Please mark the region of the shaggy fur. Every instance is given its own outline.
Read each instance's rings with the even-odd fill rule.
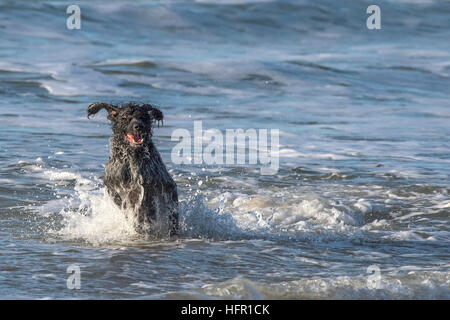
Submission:
[[[110,157],[105,169],[104,181],[109,194],[116,204],[126,212],[131,213],[136,230],[140,233],[146,233],[155,222],[170,224],[170,235],[176,234],[178,229],[178,203],[177,186],[165,167],[160,155],[152,141],[152,126],[155,121],[163,123],[163,114],[159,109],[147,104],[128,103],[120,107],[103,103],[93,103],[87,109],[88,117],[105,108],[108,113],[107,117],[111,122],[113,133],[110,140]]]

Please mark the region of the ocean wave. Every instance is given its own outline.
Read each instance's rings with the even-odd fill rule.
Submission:
[[[422,272],[409,271],[398,274],[382,272],[380,281],[375,289],[369,283],[369,274],[323,278],[315,277],[277,283],[267,283],[260,281],[256,282],[242,277],[235,278],[219,284],[206,285],[197,291],[208,296],[223,299],[343,299],[347,300],[356,299],[448,299],[450,295],[450,272]],[[167,294],[174,298],[176,293]]]

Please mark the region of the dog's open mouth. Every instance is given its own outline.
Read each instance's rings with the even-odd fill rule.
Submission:
[[[134,145],[138,145],[143,143],[144,139],[140,134],[128,134],[127,133],[126,138],[130,143],[130,144]]]

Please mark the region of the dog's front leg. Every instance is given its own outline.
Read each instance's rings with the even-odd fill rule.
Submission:
[[[179,223],[178,202],[178,197],[177,188],[175,184],[171,185],[172,192],[171,193],[171,203],[169,206],[169,220],[171,224],[170,236],[173,236],[179,234]]]
[[[112,199],[114,202],[119,208],[126,209],[125,201],[124,203],[119,193],[112,187],[107,187],[107,190],[109,195]]]

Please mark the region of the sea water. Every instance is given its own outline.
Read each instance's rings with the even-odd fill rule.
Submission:
[[[81,11],[81,29],[67,29],[66,3],[54,1],[0,1],[0,298],[113,298],[360,299],[450,299],[450,141],[450,3],[436,0],[377,1],[381,11],[381,29],[369,30],[366,25],[368,1],[259,1],[255,0],[185,1],[77,1]],[[103,111],[88,121],[86,107],[96,101],[111,103],[134,101],[154,103],[165,113],[164,127],[154,129],[153,139],[178,187],[180,202],[180,234],[173,238],[144,239],[140,237],[108,197],[102,179],[109,152],[110,127]],[[252,129],[279,130],[279,168],[275,174],[261,175],[259,165],[237,165],[176,164],[172,159],[174,129],[185,129],[193,133],[194,121],[202,121],[203,130]],[[72,270],[79,270],[79,288],[68,286]]]

